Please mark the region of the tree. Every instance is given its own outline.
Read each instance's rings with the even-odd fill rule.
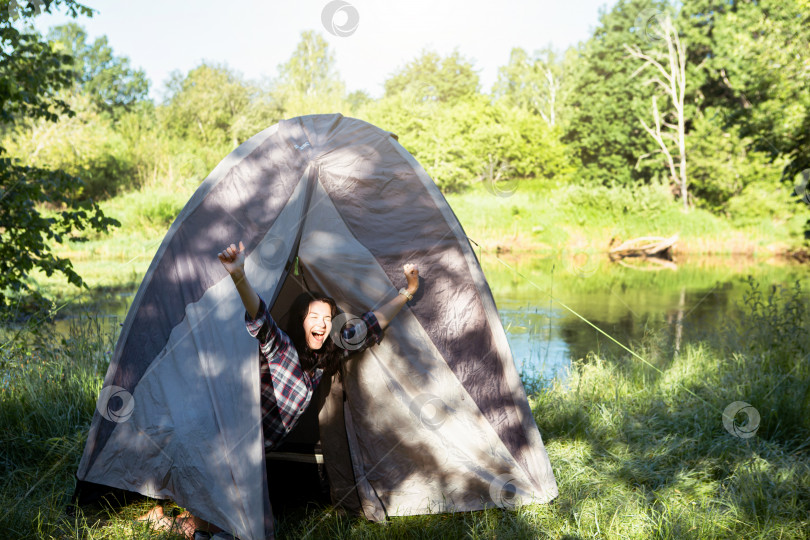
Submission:
[[[796,173],[810,167],[810,94],[806,91],[810,78],[810,4],[805,0],[695,0],[683,3],[679,18],[687,23],[682,27],[689,42],[687,64],[704,66],[700,73],[688,75],[694,80],[700,108],[714,111],[713,118],[728,131],[734,127],[738,128],[739,136],[748,142],[748,151],[766,153],[774,165],[781,169],[783,179],[791,183]]]
[[[231,128],[248,107],[255,90],[227,67],[203,64],[191,70],[184,78],[180,73],[174,72],[168,86],[170,94],[163,109],[166,124],[170,131],[180,138],[196,141],[204,146],[235,147],[241,142]]]
[[[653,76],[643,84],[655,84],[663,93],[674,110],[670,113],[660,114],[656,95],[652,95],[652,106],[653,126],[649,126],[643,118],[639,119],[646,132],[655,140],[666,159],[672,184],[678,186],[685,210],[688,210],[686,136],[684,100],[686,91],[686,57],[677,32],[669,16],[663,16],[654,23],[657,27],[658,36],[666,43],[666,55],[661,55],[654,48],[648,52],[643,52],[638,45],[624,45],[630,55],[643,61],[642,65],[632,74],[631,79],[648,67],[653,68]],[[665,139],[674,140],[677,145],[678,171],[668,143]],[[664,60],[666,67],[658,60]],[[676,124],[672,124],[672,116]]]
[[[286,117],[305,114],[332,113],[349,108],[344,100],[345,86],[337,74],[334,55],[322,35],[312,31],[306,31],[301,34],[301,39],[290,59],[278,68],[279,78],[272,90],[272,95]]]
[[[463,58],[457,51],[448,56],[444,57],[433,51],[423,51],[420,56],[407,64],[385,81],[385,96],[389,97],[398,94],[411,94],[414,101],[431,101],[449,103],[478,94],[479,90],[479,78],[473,67],[472,63]]]
[[[636,84],[632,77],[635,66],[626,61],[623,43],[644,45],[648,42],[636,28],[638,15],[649,8],[664,12],[668,10],[667,3],[653,0],[619,0],[611,10],[600,15],[599,25],[590,39],[579,46],[563,85],[566,96],[563,142],[567,143],[579,166],[578,175],[582,181],[611,185],[650,181],[655,175],[655,171],[648,163],[635,167],[638,157],[656,150],[655,144],[639,124],[627,120],[646,115],[653,92],[652,87]]]
[[[0,311],[8,313],[12,300],[9,296],[29,293],[38,305],[46,301],[40,292],[32,289],[26,280],[32,271],[40,270],[49,275],[59,271],[74,285],[83,286],[84,282],[74,270],[69,260],[55,256],[49,241],[59,242],[86,229],[104,231],[118,222],[105,216],[94,201],[80,199],[81,179],[57,170],[21,165],[10,158],[4,148],[0,148],[0,270]],[[34,2],[18,2],[11,6],[9,0],[0,0],[0,122],[4,130],[24,118],[43,118],[55,121],[60,113],[69,114],[71,109],[58,95],[58,91],[71,86],[75,74],[69,69],[71,58],[55,49],[50,43],[32,31],[22,31],[15,26],[15,20],[27,21],[37,13],[40,6],[46,13],[61,5],[73,17],[93,14],[90,9],[72,0],[46,0]]]
[[[60,94],[71,109],[71,114],[61,114],[58,121],[54,122],[41,118],[19,119],[0,141],[10,156],[14,157],[19,165],[56,169],[81,178],[82,186],[75,192],[78,197],[99,200],[113,196],[123,187],[130,186],[134,183],[135,170],[131,149],[124,132],[109,114],[100,111],[95,101],[88,95],[79,92],[75,89]]]
[[[717,110],[709,108],[704,111],[698,110],[697,115],[690,120],[691,125],[687,142],[687,153],[689,157],[689,180],[690,198],[697,205],[708,209],[716,213],[727,214],[730,208],[742,208],[736,198],[744,194],[751,185],[760,185],[762,190],[778,188],[779,171],[769,161],[766,153],[752,150],[751,140],[740,136],[738,126],[723,127],[717,120]],[[755,205],[762,208],[765,201],[760,201]],[[751,197],[745,195],[744,200],[750,201]],[[788,217],[783,211],[781,218]],[[761,215],[758,211],[752,214]]]
[[[74,22],[52,28],[48,34],[48,38],[59,45],[67,53],[73,57],[73,69],[76,74],[76,83],[80,91],[88,94],[101,109],[111,112],[122,109],[128,110],[136,103],[147,98],[149,83],[144,72],[130,67],[128,58],[114,55],[112,48],[108,44],[106,36],[99,37],[91,44],[87,42],[87,35],[83,28]]]
[[[511,51],[508,65],[500,68],[498,78],[493,90],[494,97],[505,100],[508,105],[525,109],[534,114],[540,115],[549,127],[557,126],[558,111],[561,105],[561,93],[563,72],[563,63],[550,48],[537,52],[532,58],[523,48],[515,48]]]
[[[350,111],[353,113],[360,109],[364,105],[372,101],[371,97],[366,91],[362,90],[357,90],[350,93],[346,98]]]
[[[499,104],[492,104],[488,96],[477,94],[449,103],[427,101],[414,103],[407,94],[396,94],[366,105],[358,116],[398,135],[401,144],[418,160],[441,189],[446,192],[462,190],[475,182],[484,182],[490,186],[502,180],[518,181],[524,178],[566,179],[570,173],[566,153],[555,132],[540,119],[524,110]]]

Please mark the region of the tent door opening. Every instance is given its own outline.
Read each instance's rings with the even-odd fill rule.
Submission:
[[[310,502],[330,503],[342,507],[351,513],[363,515],[351,460],[344,416],[344,392],[339,377],[336,373],[332,378],[324,377],[314,395],[312,401],[296,426],[275,449],[265,454],[271,503],[274,510],[283,511]],[[290,268],[269,311],[282,329],[288,328],[290,307],[298,295],[308,291],[307,269],[299,264],[299,276]]]

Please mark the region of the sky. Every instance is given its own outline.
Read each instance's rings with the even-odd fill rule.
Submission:
[[[259,81],[278,76],[278,66],[290,58],[304,30],[316,30],[324,36],[335,56],[338,73],[349,91],[364,90],[374,97],[382,96],[384,80],[427,49],[446,55],[456,50],[473,63],[480,76],[482,90],[488,92],[497,78],[498,67],[506,65],[512,48],[521,47],[531,52],[549,45],[559,51],[587,39],[597,24],[600,8],[613,6],[616,0],[418,0],[298,0],[294,1],[212,0],[84,0],[84,4],[98,11],[92,18],[81,17],[75,20],[86,29],[91,40],[105,34],[116,55],[129,57],[132,66],[144,70],[151,82],[150,96],[159,100],[164,94],[164,83],[174,69],[186,73],[204,61],[227,66],[251,81]],[[73,20],[66,16],[43,14],[34,19],[36,28],[44,32],[52,26]]]

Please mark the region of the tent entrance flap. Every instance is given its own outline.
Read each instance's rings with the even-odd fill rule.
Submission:
[[[298,252],[307,214],[310,210],[310,205],[316,181],[318,177],[319,171],[315,166],[309,165],[302,176],[306,177],[306,192],[304,196],[304,202],[301,208],[301,215],[297,224],[297,230],[295,239],[284,268],[284,275],[288,277],[290,275],[294,262],[296,272],[292,272],[297,275],[298,265]],[[267,299],[268,305],[275,306],[277,298],[282,288],[277,288],[273,297]],[[288,303],[287,309],[290,307]]]

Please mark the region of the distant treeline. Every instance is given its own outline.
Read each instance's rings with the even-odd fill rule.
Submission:
[[[445,191],[460,190],[474,182],[542,178],[558,184],[577,181],[604,185],[667,182],[679,198],[686,194],[689,204],[733,212],[735,205],[751,204],[781,184],[793,187],[795,175],[810,165],[810,6],[806,1],[689,1],[677,9],[665,2],[621,1],[602,15],[591,39],[560,54],[550,49],[530,52],[515,47],[491,90],[482,89],[474,65],[457,52],[445,57],[428,50],[386,79],[384,97],[372,100],[364,91],[348,93],[335,68],[335,58],[322,35],[305,31],[292,57],[279,68],[277,76],[262,83],[247,81],[225,66],[203,64],[186,73],[173,73],[162,102],[148,100],[149,81],[123,57],[115,55],[103,37],[91,42],[76,23],[52,29],[47,38],[74,58],[75,84],[62,93],[74,114],[54,123],[42,118],[6,126],[3,144],[12,155],[30,164],[62,169],[84,178],[86,195],[98,198],[158,181],[174,182],[204,176],[224,155],[254,134],[281,119],[303,114],[338,112],[364,119],[395,133]],[[682,93],[668,91],[677,83],[671,76],[684,79]],[[669,39],[666,18],[671,17],[676,44]],[[670,70],[671,63],[684,65],[683,73]]]

